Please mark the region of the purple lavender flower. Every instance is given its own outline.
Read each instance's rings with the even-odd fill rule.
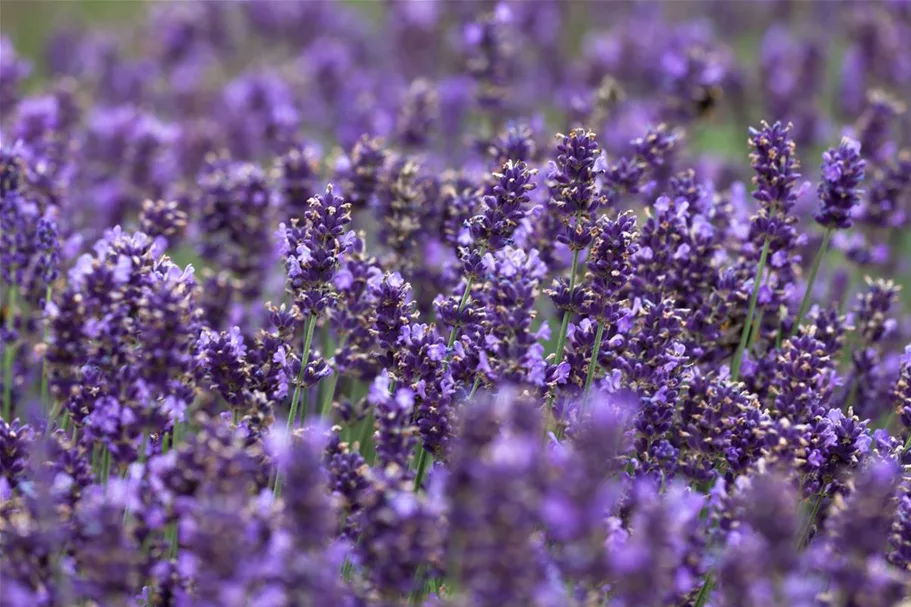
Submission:
[[[594,214],[605,201],[604,196],[597,193],[596,186],[596,161],[601,153],[593,132],[577,128],[568,135],[558,135],[557,157],[547,178],[554,183],[551,187],[553,193],[550,203],[560,216],[564,229],[557,239],[565,243],[574,251],[586,248],[591,242],[593,235],[592,225],[594,220]]]
[[[795,155],[796,145],[790,137],[791,125],[784,126],[779,122],[769,125],[763,121],[761,129],[750,128],[751,165],[756,173],[753,179],[756,189],[753,193],[753,197],[760,205],[759,213],[752,219],[752,232],[770,238],[782,238],[782,232],[787,230],[793,221],[788,214],[798,198],[793,186],[800,177],[799,169],[800,165]]]
[[[814,216],[817,222],[828,228],[846,229],[853,225],[853,213],[860,199],[859,183],[863,180],[866,162],[860,157],[859,143],[845,138],[836,149],[830,149],[823,155],[822,180],[818,188],[819,206]]]
[[[412,300],[411,285],[405,282],[401,275],[396,272],[384,276],[382,280],[375,284],[370,285],[372,295],[376,302],[376,325],[375,329],[379,345],[382,352],[381,363],[388,368],[393,368],[393,358],[396,346],[404,328],[417,316],[415,305]]]
[[[537,446],[536,414],[519,401],[511,402],[508,394],[503,401],[505,408],[488,401],[470,404],[451,460],[451,470],[446,490],[449,497],[450,550],[450,569],[473,604],[487,606],[532,603],[537,587],[545,579],[543,563],[536,557],[535,536],[540,524],[540,511],[544,487],[544,456]],[[519,419],[533,426],[527,429],[515,425]],[[496,425],[498,419],[502,424],[499,436]]]
[[[614,591],[621,605],[640,605],[666,602],[674,597],[685,595],[694,590],[699,580],[691,575],[686,566],[690,553],[689,532],[693,525],[698,524],[699,514],[705,498],[686,489],[678,484],[671,485],[664,496],[659,496],[655,487],[649,482],[641,482],[634,487],[633,498],[634,502],[628,537],[614,545],[609,556],[609,563],[615,579]]]
[[[396,379],[411,389],[415,405],[414,419],[420,431],[423,447],[427,452],[439,457],[445,455],[451,432],[451,419],[450,402],[454,389],[453,381],[447,369],[446,360],[446,344],[433,325],[411,324],[402,328],[398,348],[394,354]]]
[[[856,330],[866,344],[875,344],[880,342],[891,334],[896,328],[895,320],[889,317],[890,310],[897,303],[900,287],[891,281],[879,279],[873,280],[866,277],[867,291],[857,295],[857,300],[852,311],[852,324],[856,325]]]
[[[0,55],[2,59],[0,63],[0,80],[3,84],[0,88],[0,107],[4,107],[4,112],[15,106],[19,97],[19,85],[31,73],[31,64],[17,54],[11,42],[7,37],[3,35],[0,39]]]
[[[825,566],[831,576],[833,594],[845,600],[855,600],[860,596],[890,597],[883,604],[898,600],[904,591],[904,584],[901,578],[885,569],[884,550],[887,544],[891,522],[897,506],[895,495],[900,478],[897,464],[890,460],[871,461],[858,473],[854,481],[854,491],[844,499],[837,498],[827,526],[827,539],[831,545],[830,559]]]
[[[490,193],[482,198],[481,213],[468,221],[469,232],[474,240],[474,246],[484,250],[494,251],[502,248],[511,241],[514,232],[519,224],[529,213],[528,204],[530,200],[528,193],[536,188],[531,179],[537,171],[528,168],[526,162],[506,160],[500,172],[492,174],[497,180]]]
[[[530,126],[522,122],[508,122],[503,130],[486,145],[486,152],[498,166],[503,166],[507,161],[520,162],[531,162],[535,160],[537,155],[537,145]]]
[[[22,424],[18,418],[9,423],[0,418],[0,476],[6,481],[8,489],[15,490],[27,467],[28,445],[32,439],[33,430],[28,424]]]
[[[357,142],[349,154],[343,158],[343,170],[340,170],[340,182],[344,193],[355,211],[363,210],[374,206],[381,177],[389,157],[389,152],[384,149],[382,141],[363,136]]]
[[[199,228],[201,234],[200,253],[203,258],[234,272],[242,282],[247,297],[253,297],[261,291],[264,267],[271,262],[272,243],[271,239],[270,216],[273,204],[272,195],[263,171],[256,166],[216,158],[210,160],[199,177],[200,195],[197,205],[202,218]]]
[[[874,90],[868,94],[867,105],[856,126],[857,137],[864,155],[873,164],[881,164],[891,155],[890,130],[891,125],[905,109],[903,104],[882,91]]]
[[[412,82],[407,91],[401,104],[396,128],[397,138],[404,147],[424,147],[432,137],[435,124],[439,117],[439,102],[437,92],[433,84],[426,80],[419,79]]]
[[[182,209],[177,201],[154,200],[146,199],[142,204],[139,220],[140,229],[152,238],[165,237],[171,246],[176,245],[181,237],[187,225],[188,215],[186,211]]]
[[[462,33],[462,41],[467,71],[475,81],[477,85],[475,96],[479,105],[485,109],[498,109],[507,103],[508,90],[514,70],[514,57],[515,51],[512,39],[512,18],[510,10],[504,5],[499,5],[496,10],[465,26]]]
[[[353,243],[354,234],[345,231],[351,219],[350,206],[341,197],[336,195],[330,183],[324,195],[311,198],[302,224],[292,220],[291,226],[280,225],[281,245],[288,281],[286,287],[303,315],[319,315],[332,305],[335,297],[333,281],[343,255]]]
[[[373,476],[363,498],[363,508],[359,515],[362,531],[358,544],[357,553],[368,572],[369,578],[376,592],[387,600],[395,600],[416,590],[423,581],[417,575],[420,567],[425,566],[438,569],[441,565],[441,549],[443,537],[439,507],[424,494],[413,493],[408,475],[394,464],[389,464]]]
[[[397,466],[404,471],[408,470],[408,464],[413,450],[417,443],[417,429],[412,422],[414,407],[414,394],[410,388],[399,388],[390,393],[390,377],[386,374],[382,374],[375,380],[370,389],[369,401],[375,408],[376,428],[375,439],[378,464],[383,468]]]

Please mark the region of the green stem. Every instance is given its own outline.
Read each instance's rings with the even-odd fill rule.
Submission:
[[[339,370],[336,368],[326,388],[325,395],[320,410],[320,417],[325,420],[329,415],[339,377]],[[347,336],[343,336],[336,351],[340,351],[345,347],[347,340]]]
[[[710,571],[705,577],[704,582],[697,595],[693,603],[694,607],[703,607],[706,602],[714,584],[713,574]]]
[[[756,314],[747,344],[747,350],[751,350],[755,343],[758,335],[761,329],[764,313],[765,309],[759,309],[758,313]]]
[[[797,333],[803,318],[809,308],[812,297],[812,290],[817,274],[827,250],[833,232],[833,228],[827,228],[824,234],[822,242],[813,260],[807,280],[806,290],[790,333],[790,337],[794,337]]]
[[[367,442],[373,435],[375,423],[375,419],[372,411],[369,411],[365,419],[359,436],[358,437],[359,450],[362,456],[366,459],[367,455]]]
[[[314,332],[316,316],[311,313],[307,321],[305,332],[305,337],[301,361],[301,366],[298,374],[297,381],[293,394],[290,412],[288,419],[287,426],[288,433],[292,430],[298,407],[302,381],[305,369],[309,361],[310,352],[310,348]]]
[[[309,361],[311,344],[313,338],[316,321],[316,315],[311,313],[306,322],[304,343],[301,358],[301,364],[297,378],[295,389],[292,396],[292,401],[287,423],[287,430],[289,434],[292,430],[298,409],[301,392],[301,386],[305,370]],[[277,472],[275,478],[275,483],[273,489],[273,494],[276,499],[281,495],[281,474]]]
[[[144,464],[146,460],[147,456],[146,454],[149,436],[148,430],[143,435],[138,454],[138,460],[140,464]]]
[[[598,358],[599,352],[603,337],[604,327],[603,322],[599,322],[596,334],[590,363],[583,391],[583,393],[587,392],[590,388],[597,368],[599,367]]]
[[[468,301],[473,280],[471,276],[467,277],[465,287],[460,302],[458,310],[460,312],[463,310]],[[451,349],[455,341],[457,333],[457,326],[453,326],[448,339],[447,350]]]
[[[568,327],[569,320],[572,314],[569,310],[564,312],[563,321],[562,319],[561,328],[557,343],[556,350],[555,364],[559,364],[562,360],[564,355],[564,350]],[[570,297],[572,297],[575,287],[576,276],[580,251],[576,250],[573,255],[569,288]]]
[[[49,402],[48,395],[47,348],[49,328],[49,321],[45,317],[44,328],[44,336],[43,341],[45,348],[42,358],[42,367],[40,393],[41,397],[41,401],[46,411],[50,412],[53,408]],[[48,305],[51,299],[52,290],[49,284],[46,290],[45,303],[45,316],[47,313]],[[48,419],[48,428],[55,420],[56,416]]]
[[[562,362],[566,338],[571,312],[567,309],[564,313],[558,338],[556,347],[554,364],[558,365]],[[571,299],[575,288],[576,273],[577,273],[580,250],[575,250],[573,255],[569,288],[570,297]],[[548,398],[545,410],[544,424],[545,437],[548,425],[552,417],[552,409],[556,394],[556,387],[553,392]]]
[[[12,419],[12,367],[14,352],[14,344],[11,342],[5,345],[4,350],[3,368],[4,372],[4,390],[3,413],[4,419],[11,423]],[[14,284],[10,286],[7,309],[6,326],[7,332],[11,334],[14,324],[16,299],[18,286]]]
[[[759,293],[761,280],[765,268],[770,246],[770,240],[766,237],[761,253],[753,289],[751,296],[744,326],[739,344],[731,365],[731,381],[737,381],[739,377],[741,363],[746,349],[747,343],[751,329]]]
[[[111,462],[111,454],[109,449],[105,445],[102,452],[102,486],[107,486],[110,474]]]
[[[817,516],[823,500],[823,494],[819,493],[815,501],[808,518],[800,533],[798,540],[798,550],[804,547],[808,541],[810,531]]]
[[[475,395],[480,387],[481,381],[480,377],[477,377],[475,380],[471,390],[467,398],[470,401]]]
[[[414,483],[414,491],[416,492],[420,490],[424,475],[427,467],[431,459],[427,450],[421,445],[417,465],[417,472]]]
[[[857,393],[859,389],[859,383],[857,377],[853,377],[851,381],[844,405],[845,411],[849,410],[853,404],[854,400],[856,399]]]

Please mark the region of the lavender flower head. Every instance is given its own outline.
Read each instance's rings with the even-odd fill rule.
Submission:
[[[344,232],[351,220],[350,205],[337,195],[329,184],[324,195],[311,197],[302,224],[292,219],[291,226],[280,224],[281,246],[288,280],[287,289],[304,315],[309,314],[318,315],[333,303],[334,296],[333,280],[341,262],[341,257],[353,244],[354,232]]]
[[[753,193],[753,198],[759,202],[761,208],[758,217],[753,221],[756,230],[772,238],[788,225],[787,216],[798,198],[794,186],[800,176],[799,169],[800,165],[795,153],[796,146],[790,134],[793,127],[776,122],[772,126],[763,121],[761,129],[750,128],[749,144],[752,150],[750,156],[751,164],[755,172],[753,179],[756,189]]]
[[[860,157],[860,143],[845,137],[837,148],[829,150],[823,154],[822,180],[818,188],[819,206],[814,216],[817,222],[827,228],[846,229],[853,225],[853,214],[862,194],[858,184],[863,180],[866,161]]]
[[[482,198],[482,213],[469,220],[469,230],[477,246],[487,250],[498,250],[510,242],[513,233],[518,225],[529,213],[527,206],[530,199],[528,193],[536,187],[531,178],[537,173],[524,162],[507,160],[499,173],[493,173],[497,181],[490,194]]]

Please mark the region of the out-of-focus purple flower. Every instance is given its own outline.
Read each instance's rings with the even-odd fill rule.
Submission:
[[[294,218],[302,219],[305,215],[310,198],[318,194],[317,185],[319,174],[319,161],[315,150],[309,146],[303,145],[294,147],[276,160],[276,166],[279,176],[279,207],[284,221],[289,222]]]
[[[200,193],[196,206],[202,219],[197,228],[200,236],[199,251],[202,257],[212,263],[233,271],[242,282],[244,293],[248,298],[256,296],[261,290],[266,267],[271,264],[272,242],[272,230],[270,222],[274,201],[264,172],[254,165],[234,162],[224,158],[210,158],[199,178]]]
[[[854,213],[862,192],[858,187],[863,179],[866,162],[861,158],[859,144],[852,140],[845,138],[836,149],[831,149],[823,154],[822,180],[818,188],[819,206],[814,216],[817,222],[828,228],[846,229],[853,225]]]
[[[167,201],[160,199],[156,200],[146,199],[142,204],[139,219],[140,229],[153,238],[163,237],[167,239],[170,246],[177,245],[187,225],[188,215],[186,211],[180,207],[179,203],[175,200]]]
[[[486,14],[476,21],[468,23],[463,30],[461,39],[467,72],[475,81],[477,88],[475,94],[478,104],[485,109],[498,109],[507,104],[509,89],[515,70],[515,56],[513,22],[510,9],[502,3],[491,13]]]
[[[446,490],[449,499],[450,551],[450,567],[459,581],[459,586],[476,605],[530,604],[545,576],[543,564],[536,556],[535,535],[540,524],[540,509],[545,487],[543,454],[537,443],[540,431],[538,413],[513,395],[502,395],[498,404],[494,399],[482,398],[466,407],[459,439],[452,456]]]
[[[855,477],[852,492],[846,497],[836,496],[832,512],[826,526],[826,539],[832,547],[825,567],[831,576],[833,594],[845,600],[856,600],[861,596],[877,596],[883,598],[883,604],[898,600],[904,591],[903,580],[895,573],[889,572],[885,567],[884,551],[887,545],[892,520],[897,507],[896,492],[900,478],[898,465],[893,460],[875,460],[868,463]]]
[[[373,207],[376,203],[375,199],[389,154],[384,148],[381,140],[362,136],[354,146],[349,154],[342,158],[341,165],[337,170],[343,192],[355,211],[359,211]]]
[[[657,490],[648,480],[634,487],[629,537],[613,546],[608,558],[611,571],[615,578],[612,589],[620,604],[626,606],[662,603],[692,592],[700,580],[689,571],[687,559],[699,557],[691,552],[690,533],[694,525],[699,525],[699,514],[706,499],[676,483],[671,485],[663,496],[658,495]]]
[[[0,105],[5,113],[15,106],[18,100],[20,83],[31,73],[31,64],[16,53],[11,41],[4,35],[0,40],[0,83]]]
[[[537,145],[530,125],[523,122],[508,122],[503,130],[486,145],[486,151],[498,166],[503,166],[507,161],[520,162],[531,162],[537,159]]]
[[[402,102],[397,121],[396,132],[398,141],[405,147],[418,147],[425,146],[433,137],[433,132],[439,117],[439,102],[436,88],[428,81],[421,78],[412,82],[408,89]]]
[[[862,153],[874,165],[882,164],[893,153],[894,149],[890,133],[891,127],[896,118],[905,111],[904,105],[880,90],[874,90],[868,94],[867,105],[855,128]]]
[[[867,277],[867,290],[858,294],[850,319],[864,342],[869,345],[877,344],[894,332],[897,329],[895,319],[890,317],[890,310],[897,303],[900,287],[891,281],[881,279],[873,280]]]
[[[432,570],[441,568],[443,532],[440,508],[427,495],[413,492],[409,476],[395,464],[388,464],[374,475],[363,497],[363,508],[359,514],[361,531],[356,553],[367,570],[370,581],[379,595],[393,601],[414,591],[424,581],[417,576],[420,567],[428,567]]]

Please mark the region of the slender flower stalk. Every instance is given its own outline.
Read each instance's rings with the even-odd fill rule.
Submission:
[[[588,392],[591,386],[596,370],[599,366],[598,357],[603,337],[604,329],[604,323],[599,321],[596,333],[594,345],[592,350],[592,354],[583,390],[583,392]]]
[[[825,228],[823,239],[819,249],[813,261],[807,281],[807,287],[791,332],[792,337],[797,333],[803,318],[809,308],[814,281],[834,231],[849,228],[853,225],[855,211],[859,203],[862,192],[860,185],[865,175],[866,162],[860,155],[860,143],[845,137],[837,148],[830,149],[823,154],[822,178],[817,191],[819,206],[814,216],[817,222]]]
[[[417,471],[414,482],[414,491],[420,491],[426,469],[432,460],[427,451],[423,446],[419,446],[419,454],[416,469]]]
[[[790,337],[794,337],[798,332],[804,316],[809,309],[812,298],[812,289],[819,269],[822,261],[827,251],[834,230],[830,227],[825,230],[822,241],[812,263],[807,279],[807,286],[792,328],[790,333]]]
[[[11,340],[4,348],[3,368],[4,378],[3,413],[4,419],[8,421],[12,421],[12,368],[14,353],[14,345]],[[6,311],[6,330],[8,334],[12,333],[15,316],[17,285],[14,284],[10,286]]]
[[[737,381],[740,373],[740,369],[747,346],[748,339],[751,332],[760,288],[761,280],[765,267],[768,256],[770,244],[770,240],[766,239],[761,252],[753,288],[750,299],[745,322],[741,335],[740,342],[732,360],[731,369],[731,375],[732,381]]]
[[[457,310],[460,314],[464,309],[469,300],[470,296],[471,287],[473,279],[470,275],[466,279],[466,283]],[[456,339],[457,333],[457,326],[453,326],[450,333],[447,343],[447,350],[450,351]]]
[[[49,428],[55,424],[56,420],[56,407],[52,407],[48,398],[48,372],[46,350],[42,357],[41,383],[40,390],[41,403],[48,415],[48,426]],[[51,300],[52,293],[52,289],[49,284],[46,290],[44,310],[47,310]],[[44,336],[43,343],[47,344],[48,340],[49,322],[46,318],[44,325]]]
[[[563,361],[566,338],[568,327],[572,314],[571,310],[565,310],[563,316],[555,350],[555,359],[554,364],[558,365]],[[576,277],[578,266],[580,251],[576,250],[573,254],[569,285],[569,293],[572,294],[574,292],[576,284]]]
[[[290,432],[293,427],[296,415],[297,415],[304,374],[310,357],[311,345],[314,333],[316,321],[316,314],[311,314],[305,324],[305,334],[301,359],[301,363],[294,392],[293,393],[289,415],[287,423],[287,430]]]
[[[328,383],[325,390],[325,394],[320,409],[320,419],[326,419],[329,417],[339,377],[339,372],[337,368]],[[347,336],[343,336],[337,349],[338,351],[342,351],[344,349],[347,342]]]

